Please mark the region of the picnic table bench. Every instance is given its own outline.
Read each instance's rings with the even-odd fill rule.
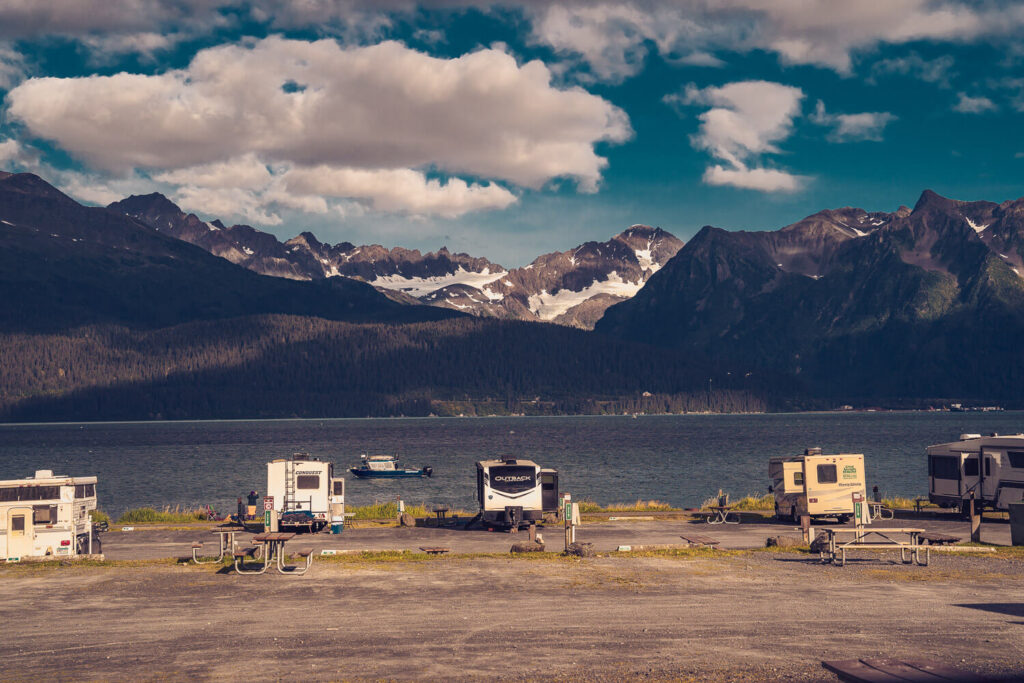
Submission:
[[[679,537],[687,542],[692,547],[709,547],[713,548],[719,545],[720,541],[703,535],[689,533]]]
[[[451,550],[447,547],[420,547],[419,549],[427,554],[431,554],[435,555],[447,553]]]
[[[904,683],[910,681],[922,683],[962,683],[984,683],[990,679],[963,670],[938,664],[888,659],[860,659],[856,660],[822,661],[823,668],[837,675],[840,681],[855,683]]]
[[[889,520],[894,518],[894,510],[885,506],[881,501],[869,501],[868,503],[872,519],[880,519]]]
[[[312,564],[314,554],[313,550],[302,550],[297,555],[305,559],[305,565],[285,566],[285,544],[290,540],[295,537],[296,533],[284,532],[270,532],[258,534],[253,537],[254,546],[234,551],[234,564],[236,572],[240,574],[263,574],[274,562],[279,573],[290,575],[301,575],[306,573]],[[257,557],[262,545],[262,567],[257,570],[246,570],[241,567],[247,557]]]
[[[904,564],[915,563],[925,567],[930,561],[930,548],[925,545],[925,562],[921,561],[920,551],[922,547],[919,534],[926,533],[924,529],[898,527],[890,528],[873,528],[861,527],[852,529],[846,528],[825,528],[821,531],[827,535],[825,544],[821,546],[819,553],[822,563],[830,562],[845,567],[847,551],[857,549],[879,549],[888,550],[899,549],[901,560]],[[890,537],[891,534],[907,534],[910,538],[909,542],[895,540]],[[854,538],[845,542],[838,541],[836,537],[842,534],[853,534]],[[873,535],[879,537],[869,542],[864,539]]]

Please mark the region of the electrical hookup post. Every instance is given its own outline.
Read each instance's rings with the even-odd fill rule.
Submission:
[[[864,526],[870,524],[872,516],[870,510],[870,506],[866,504],[864,492],[855,491],[851,493],[854,512],[855,527],[860,532]],[[855,538],[860,539],[864,536],[862,533],[857,533]]]
[[[571,496],[568,492],[563,495],[563,507],[562,512],[565,528],[565,549],[568,553],[569,545],[576,542],[575,532],[580,521],[578,504],[571,501]]]
[[[264,514],[264,526],[266,532],[278,532],[278,516],[277,512],[274,508],[274,496],[267,496],[263,498]]]

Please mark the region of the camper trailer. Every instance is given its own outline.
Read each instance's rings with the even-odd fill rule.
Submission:
[[[291,458],[274,460],[268,464],[267,495],[273,498],[273,509],[277,512],[280,529],[319,531],[330,523],[333,531],[340,532],[344,517],[344,479],[333,477],[333,464],[319,460],[304,453],[296,453]]]
[[[11,563],[29,557],[71,557],[92,552],[93,535],[90,511],[97,509],[96,477],[73,477],[56,475],[50,470],[38,470],[34,476],[23,479],[0,481],[0,557]]]
[[[480,505],[480,517],[485,523],[509,528],[542,520],[545,513],[557,513],[559,509],[558,474],[555,469],[543,469],[531,460],[505,458],[477,462],[477,498]]]
[[[820,448],[805,449],[804,455],[771,458],[769,462],[770,493],[774,493],[776,518],[797,522],[801,515],[808,515],[812,518],[835,517],[843,524],[854,516],[853,492],[866,496],[866,490],[863,454],[847,454],[823,455]]]
[[[1024,502],[1024,435],[999,435],[961,434],[957,441],[928,447],[929,501],[944,507],[959,507],[965,511],[972,491],[977,506],[1008,510],[1009,503]]]

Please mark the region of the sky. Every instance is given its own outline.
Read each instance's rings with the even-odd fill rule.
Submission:
[[[308,229],[324,241],[462,251],[512,267],[589,240],[604,240],[636,223],[660,226],[686,241],[704,225],[747,230],[776,229],[825,208],[856,206],[876,212],[913,204],[925,188],[957,199],[1003,201],[1024,195],[1024,4],[991,0],[695,0],[615,2],[340,0],[0,0],[0,170],[35,172],[80,201],[98,205],[157,190],[200,217],[249,224],[286,239]]]

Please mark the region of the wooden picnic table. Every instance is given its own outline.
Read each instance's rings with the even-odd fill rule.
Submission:
[[[819,552],[822,562],[831,562],[845,567],[847,550],[856,549],[900,549],[901,561],[905,564],[916,563],[925,567],[930,561],[930,549],[925,545],[925,561],[921,563],[920,552],[922,546],[920,536],[925,533],[924,529],[904,527],[878,528],[865,527],[845,528],[834,528],[826,527],[821,530],[827,535],[827,543]],[[909,542],[895,540],[890,537],[891,534],[905,534],[910,536]],[[843,534],[853,534],[855,538],[842,543],[836,538]],[[878,536],[868,541],[864,540],[869,536]],[[910,553],[909,560],[907,554],[908,549]]]
[[[719,505],[715,506],[710,506],[711,513],[705,518],[705,522],[710,525],[721,524],[740,524],[740,519],[739,514],[732,509],[733,505]],[[733,520],[728,519],[731,513]]]
[[[840,681],[851,683],[901,683],[912,681],[919,683],[949,683],[953,681],[967,683],[984,683],[989,680],[976,674],[940,664],[888,659],[860,659],[856,660],[822,661],[823,668],[837,675]]]
[[[868,503],[872,518],[873,519],[880,519],[889,520],[894,518],[894,512],[891,508],[887,507],[880,501],[869,501]]]

